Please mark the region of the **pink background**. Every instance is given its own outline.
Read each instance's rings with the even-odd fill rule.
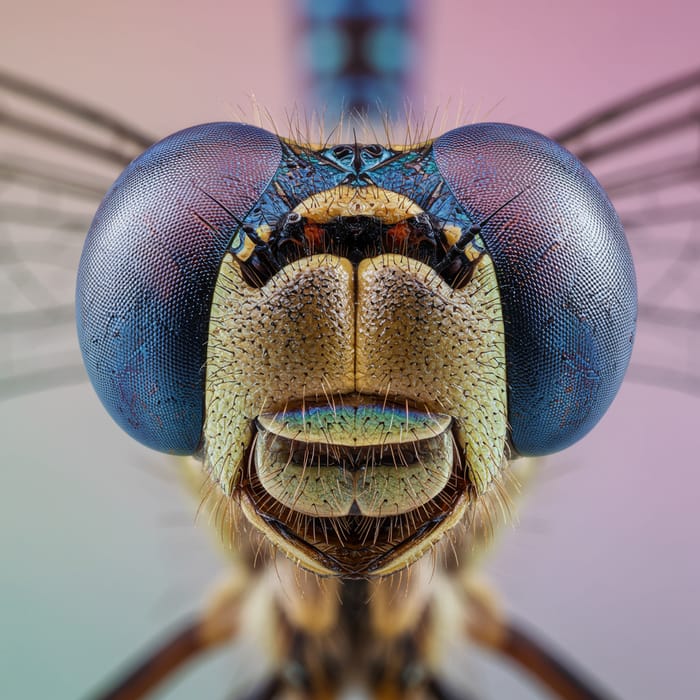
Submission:
[[[0,403],[0,421],[6,452],[1,488],[3,621],[0,688],[1,696],[71,698],[82,695],[163,628],[196,607],[221,565],[202,526],[192,529],[193,510],[162,458],[131,442],[111,423],[87,385]],[[643,700],[692,697],[700,685],[700,638],[697,493],[700,486],[695,438],[700,401],[657,387],[627,384],[601,425],[579,445],[548,461],[522,508],[520,528],[506,534],[487,568],[509,609],[535,626],[597,675],[619,697]],[[270,110],[283,131],[285,110],[299,98],[289,68],[295,59],[293,2],[155,2],[127,0],[109,5],[75,0],[60,3],[4,1],[0,31],[0,66],[101,106],[159,137],[196,122],[239,118],[238,105],[249,106],[251,93]],[[426,60],[422,67],[423,91],[428,108],[460,100],[488,118],[519,123],[547,133],[616,98],[700,64],[698,33],[700,6],[691,0],[590,2],[439,2],[422,3]],[[219,698],[235,673],[225,656],[198,671],[173,698],[207,693]],[[479,661],[474,670],[485,697],[534,698],[519,680]]]

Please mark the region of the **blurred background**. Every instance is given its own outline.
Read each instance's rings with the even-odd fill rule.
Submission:
[[[4,449],[0,509],[2,522],[0,696],[7,698],[83,698],[162,631],[196,610],[224,566],[203,522],[195,524],[195,505],[183,492],[167,459],[135,444],[111,422],[87,382],[0,402],[0,427]],[[629,381],[601,423],[583,442],[546,461],[539,478],[525,496],[518,526],[505,533],[488,564],[488,574],[510,610],[592,672],[620,698],[692,697],[700,685],[696,653],[700,645],[700,567],[697,556],[699,469],[695,445],[700,399],[653,382]],[[157,138],[194,123],[241,119],[241,109],[250,115],[251,94],[284,132],[288,111],[303,101],[298,89],[298,4],[281,0],[213,2],[126,0],[110,4],[71,0],[58,3],[4,0],[0,33],[0,67],[111,112]],[[596,108],[654,83],[700,66],[697,32],[700,10],[691,0],[566,3],[544,2],[433,2],[419,3],[422,61],[415,67],[419,98],[428,110],[463,103],[465,114],[516,123],[550,134]],[[236,678],[231,655],[223,652],[188,675],[159,698],[224,697]],[[497,664],[479,658],[473,668],[485,698],[535,698],[533,689]],[[686,297],[700,307],[700,289],[687,283]],[[691,361],[699,348],[685,348]]]

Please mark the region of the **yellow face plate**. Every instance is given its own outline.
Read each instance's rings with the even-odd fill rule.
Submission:
[[[226,496],[239,502],[248,520],[296,562],[320,574],[385,575],[418,559],[448,530],[461,521],[499,478],[504,464],[507,431],[505,353],[501,308],[494,268],[488,255],[479,256],[467,285],[454,290],[429,265],[401,255],[387,254],[362,260],[357,267],[338,255],[313,255],[287,265],[259,289],[245,283],[236,257],[225,255],[212,303],[207,362],[205,442],[205,466]],[[340,188],[318,195],[296,208],[306,217],[376,216],[392,224],[421,210],[402,197],[378,188]]]

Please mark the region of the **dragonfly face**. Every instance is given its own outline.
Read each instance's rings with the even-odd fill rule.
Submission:
[[[254,126],[224,123],[192,127],[155,145],[128,167],[107,195],[93,223],[81,261],[77,297],[79,335],[86,366],[99,396],[118,423],[139,441],[162,451],[199,455],[222,493],[268,540],[310,571],[349,577],[388,574],[415,561],[457,523],[473,522],[482,506],[498,493],[510,455],[544,455],[573,443],[597,422],[619,387],[630,356],[636,313],[635,277],[621,225],[600,186],[576,158],[550,140],[529,130],[502,124],[478,124],[455,130],[422,145],[403,148],[353,144],[316,148],[287,141]]]

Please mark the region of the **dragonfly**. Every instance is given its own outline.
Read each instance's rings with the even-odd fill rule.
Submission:
[[[683,316],[681,313],[677,319],[681,322],[683,328],[687,328],[689,324],[688,323],[688,318]],[[667,91],[666,95],[671,96],[677,94],[672,89],[667,87],[666,89]],[[678,253],[667,253],[671,259],[678,259]],[[654,103],[658,103],[658,101],[664,99],[665,94],[658,95],[658,89],[657,92],[657,99]],[[594,136],[600,133],[600,129],[594,129]],[[575,132],[571,138],[580,138]],[[624,115],[624,107],[620,107],[619,110]],[[51,381],[50,376],[44,379],[43,381]],[[52,320],[56,321],[60,320],[55,316],[53,316]],[[592,162],[594,157],[589,156],[588,160]],[[65,373],[62,368],[59,374],[64,375]],[[678,92],[682,92],[683,88],[678,88]],[[686,81],[688,85],[692,85],[692,82]],[[587,135],[585,133],[581,135],[584,137]],[[35,207],[34,212],[39,211]],[[41,323],[46,323],[43,319]],[[70,226],[69,222],[66,226]],[[46,327],[42,325],[42,328]],[[686,381],[685,379],[680,381]],[[149,144],[144,144],[145,146]],[[663,90],[660,91],[663,93]],[[602,150],[605,151],[605,149]]]

